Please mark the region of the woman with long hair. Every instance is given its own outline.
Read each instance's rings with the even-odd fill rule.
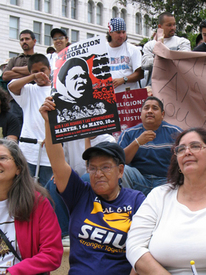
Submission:
[[[0,254],[2,258],[0,262],[0,274],[13,274],[18,275],[27,274],[38,274],[42,273],[47,274],[60,266],[63,250],[61,240],[61,231],[54,211],[47,197],[46,190],[35,182],[30,175],[26,160],[17,143],[13,141],[4,139],[0,139],[0,248]]]

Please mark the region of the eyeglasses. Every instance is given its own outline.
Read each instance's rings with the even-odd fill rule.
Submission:
[[[177,156],[183,156],[188,148],[191,153],[197,153],[201,150],[205,148],[206,148],[206,146],[199,142],[193,142],[191,143],[187,146],[186,145],[182,145],[176,146],[174,150],[174,154]]]
[[[100,171],[104,174],[110,173],[112,169],[113,168],[119,166],[117,165],[113,166],[107,165],[105,165],[101,167],[89,166],[88,167],[88,173],[93,174],[97,174],[95,173],[99,170],[102,170]]]
[[[53,41],[62,40],[66,37],[64,36],[60,36],[62,37],[57,37],[53,38]]]
[[[1,155],[3,156],[0,156],[0,163],[5,163],[10,160],[14,160],[13,159],[12,157],[5,156]]]

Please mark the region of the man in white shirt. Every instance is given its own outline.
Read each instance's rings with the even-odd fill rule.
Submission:
[[[156,43],[156,41],[160,41],[171,50],[186,51],[190,51],[191,49],[190,41],[187,38],[175,36],[176,26],[176,22],[174,17],[171,13],[167,12],[165,12],[161,14],[160,15],[158,19],[158,26],[157,35],[156,35],[154,39],[148,42],[144,45],[142,62],[141,66],[143,70],[148,70],[152,71],[154,59],[155,56],[153,52],[154,47]],[[158,35],[160,32],[162,34]]]
[[[142,56],[141,52],[139,48],[127,42],[126,25],[124,19],[120,18],[112,18],[108,24],[109,30],[107,34],[107,39],[108,43],[107,45],[107,49],[109,56],[109,64],[115,90],[115,94],[126,90],[127,87],[130,87],[131,90],[139,88],[138,81],[144,77],[144,74],[141,68],[141,62]]]

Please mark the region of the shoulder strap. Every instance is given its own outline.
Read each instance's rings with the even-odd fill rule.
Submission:
[[[16,258],[20,261],[23,260],[21,258],[11,244],[11,243],[1,229],[0,230],[0,234],[2,238],[6,244],[9,248],[10,250]]]
[[[150,83],[151,86],[151,79],[152,71],[153,70],[149,71],[146,83],[145,87],[146,85],[147,87]]]

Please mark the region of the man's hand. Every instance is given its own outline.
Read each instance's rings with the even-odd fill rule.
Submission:
[[[147,94],[148,98],[149,96],[153,96],[152,89],[152,87],[150,86],[146,86],[143,88],[147,89]]]
[[[42,105],[39,110],[41,114],[45,121],[48,121],[48,111],[56,110],[55,109],[56,104],[53,102],[53,98],[50,96],[48,97],[47,97]]]
[[[160,42],[164,43],[164,30],[162,28],[158,28],[157,31],[155,39],[158,41],[162,41]]]
[[[148,131],[145,131],[138,137],[134,140],[125,148],[124,149],[126,161],[126,164],[130,164],[133,159],[135,155],[139,148],[139,146],[143,145],[151,141],[156,137],[156,133],[151,130],[146,130]],[[138,143],[138,147],[137,145]]]
[[[140,145],[143,145],[149,142],[150,141],[154,140],[155,136],[156,138],[156,134],[155,132],[151,130],[146,130],[148,131],[144,131],[138,138],[137,136],[137,139]]]
[[[121,85],[124,84],[124,80],[123,77],[121,78],[117,78],[113,79],[113,83],[115,89],[116,88]]]

